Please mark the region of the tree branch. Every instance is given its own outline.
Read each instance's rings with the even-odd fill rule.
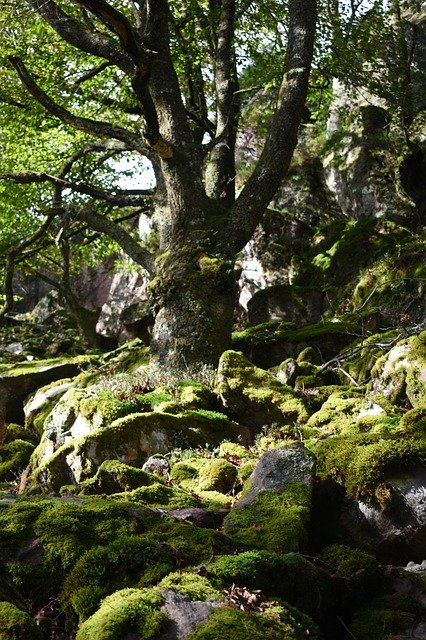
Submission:
[[[69,16],[52,0],[26,0],[29,5],[53,28],[62,39],[77,48],[90,54],[106,59],[112,64],[117,66],[130,76],[134,73],[134,62],[128,54],[113,39],[98,32],[91,31],[83,27],[81,22]]]
[[[15,258],[27,248],[36,242],[41,237],[45,234],[57,212],[50,212],[48,216],[41,226],[28,238],[22,241],[7,251],[4,275],[4,296],[5,298],[3,306],[0,310],[0,319],[13,308],[13,278],[14,274]]]
[[[265,209],[274,196],[288,170],[297,140],[297,134],[308,90],[308,83],[312,58],[317,13],[315,0],[291,0],[290,5],[290,16],[289,35],[282,82],[280,87],[277,106],[260,159],[236,202],[223,236],[226,249],[235,253],[242,249],[251,237]]]
[[[214,63],[215,69],[216,113],[216,139],[220,140],[213,147],[206,171],[206,185],[208,195],[214,199],[223,199],[226,204],[233,204],[235,196],[235,146],[239,108],[238,110],[239,100],[236,93],[239,87],[237,77],[234,48],[235,18],[235,0],[221,0],[218,36]]]
[[[63,189],[71,189],[76,192],[90,196],[94,198],[103,200],[115,206],[121,207],[130,206],[140,206],[145,204],[145,198],[155,194],[155,189],[138,190],[134,190],[130,193],[124,193],[111,194],[100,188],[81,182],[77,183],[42,172],[21,172],[17,173],[7,172],[0,175],[0,180],[11,180],[20,184],[38,183],[49,182]]]
[[[140,136],[126,129],[100,121],[82,117],[76,116],[66,109],[53,101],[37,84],[28,71],[22,60],[18,57],[10,56],[9,60],[17,72],[22,83],[31,95],[49,112],[56,116],[63,122],[78,130],[85,132],[98,137],[115,139],[124,142],[129,148],[136,150],[140,153],[149,157],[149,149],[144,145]]]
[[[71,216],[75,219],[82,221],[94,230],[104,233],[114,240],[125,252],[132,260],[141,266],[151,275],[155,272],[153,257],[151,253],[137,242],[126,230],[109,219],[101,215],[89,208],[76,209],[71,210]]]

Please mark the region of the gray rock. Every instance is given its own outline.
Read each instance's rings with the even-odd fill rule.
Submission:
[[[149,457],[147,461],[142,465],[142,470],[147,472],[152,473],[165,479],[169,478],[170,467],[168,462],[166,458],[157,456],[153,456]]]
[[[166,601],[161,609],[170,619],[171,623],[169,629],[165,632],[158,636],[158,640],[184,640],[191,634],[194,629],[207,620],[212,611],[223,604],[217,600],[199,601],[192,601],[182,595],[170,590],[165,590],[160,592]]]
[[[297,442],[280,448],[268,451],[261,456],[250,478],[251,486],[250,492],[243,498],[236,503],[236,508],[241,508],[252,503],[261,491],[273,491],[277,493],[283,493],[287,485],[295,483],[303,483],[312,491],[315,474],[315,457],[305,447],[303,443]]]

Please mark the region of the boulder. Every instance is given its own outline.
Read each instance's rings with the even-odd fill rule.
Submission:
[[[279,449],[269,451],[262,455],[246,486],[243,496],[234,506],[224,520],[224,532],[236,543],[280,553],[298,552],[305,548],[307,543],[307,533],[305,527],[309,520],[313,483],[315,472],[315,460],[313,455],[307,451],[302,443],[294,443]]]
[[[253,325],[276,320],[291,322],[301,327],[319,322],[325,307],[325,294],[317,288],[314,289],[286,284],[270,286],[256,292],[247,304],[248,322]]]
[[[407,399],[412,408],[420,408],[426,406],[426,330],[421,333],[398,341],[385,355],[378,359],[371,372],[372,379],[369,387],[368,394],[373,400],[375,396],[381,396],[393,404],[405,404]]]
[[[255,366],[239,352],[233,351],[226,351],[222,356],[219,363],[215,390],[231,416],[240,423],[247,425],[253,435],[258,433],[263,426],[277,423],[282,425],[306,422],[309,416],[308,410],[302,401],[290,387],[281,383],[269,373]]]

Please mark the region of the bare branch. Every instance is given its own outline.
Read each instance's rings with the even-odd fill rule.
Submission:
[[[0,319],[13,308],[13,281],[15,262],[16,257],[21,253],[29,246],[33,244],[45,234],[57,213],[51,211],[48,216],[41,226],[29,237],[16,245],[7,251],[4,278],[4,294],[5,298],[3,307],[0,310]]]

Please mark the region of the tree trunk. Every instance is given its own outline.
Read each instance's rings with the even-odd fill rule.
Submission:
[[[159,310],[155,320],[151,347],[154,365],[167,372],[170,376],[185,377],[205,366],[215,367],[223,351],[229,348],[233,321],[236,287],[232,262],[216,256],[210,256],[195,246],[182,246],[181,248],[168,251],[163,255],[157,275],[152,284],[153,296]]]

